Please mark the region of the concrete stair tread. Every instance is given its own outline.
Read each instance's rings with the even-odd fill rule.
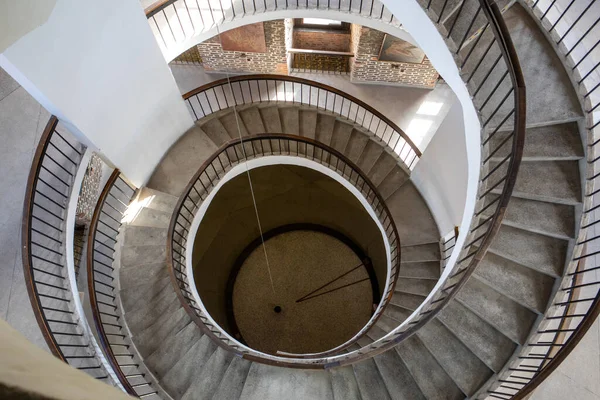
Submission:
[[[190,318],[186,310],[181,307],[174,311],[164,315],[156,319],[156,322],[147,327],[138,335],[133,337],[135,343],[142,356],[146,357],[153,353],[163,340],[164,341],[170,335],[178,333],[181,330],[190,322]]]
[[[380,155],[371,168],[367,174],[372,183],[377,187],[382,183],[385,178],[389,175],[394,168],[400,168],[395,157],[382,148],[383,150]]]
[[[300,130],[299,109],[296,107],[280,107],[279,111],[282,128],[283,133],[296,135],[300,135]]]
[[[216,345],[208,336],[204,336],[194,344],[190,349],[161,379],[161,384],[166,391],[174,398],[181,398],[190,386],[195,380],[198,374],[205,366],[207,362],[216,349]]]
[[[248,373],[252,364],[251,362],[235,356],[231,361],[216,392],[211,399],[216,400],[222,400],[239,399],[241,395]]]
[[[232,112],[227,114],[220,117],[219,119],[231,139],[235,139],[239,138],[240,132],[243,137],[248,136],[249,133],[239,113]]]
[[[369,140],[363,150],[358,160],[357,164],[360,169],[368,175],[371,170],[377,161],[384,151],[384,148],[378,143],[373,140]]]
[[[515,349],[517,345],[507,337],[480,317],[475,313],[457,301],[451,301],[444,310],[438,314],[438,319],[481,360],[493,371],[499,372]]]
[[[582,158],[584,154],[579,133],[579,129],[576,122],[568,122],[566,123],[527,128],[525,138],[525,143],[523,153],[523,160],[574,160]],[[497,132],[490,141],[490,148],[496,149],[511,132]],[[494,156],[501,159],[508,155],[510,151],[511,142],[509,139]]]
[[[492,253],[488,252],[475,272],[475,275],[480,279],[520,304],[538,313],[542,314],[545,310],[551,295],[555,280],[551,277],[535,270],[518,264]]]
[[[143,298],[138,301],[137,306],[132,309],[125,314],[130,331],[134,334],[140,333],[162,316],[174,312],[181,307],[175,294],[168,286],[165,291],[149,301]]]
[[[204,399],[208,400],[212,398],[214,393],[217,391],[233,357],[233,354],[218,346],[216,350],[211,356],[198,375],[197,374],[192,385],[187,390],[181,400]]]
[[[135,287],[141,286],[149,284],[158,279],[164,278],[170,276],[165,262],[158,262],[156,263],[146,264],[142,266],[138,266],[120,269],[120,274],[119,278],[121,287],[129,290]]]
[[[387,314],[387,308],[378,320],[375,325],[385,333],[389,333],[401,324],[401,322],[405,319],[410,315],[410,311],[404,310],[406,314],[406,318],[405,318],[400,321],[390,317],[387,315],[393,315],[398,316],[400,319],[401,317],[400,313],[392,314]],[[400,309],[399,307],[396,309]]]
[[[425,398],[432,399],[451,399],[453,400],[464,399],[464,395],[417,336],[413,335],[395,348],[408,370],[419,387]]]
[[[265,129],[265,133],[280,133],[283,131],[280,119],[279,110],[277,106],[267,106],[258,108],[259,112],[260,112]]]
[[[399,278],[395,288],[395,292],[414,294],[423,296],[427,296],[431,291],[437,282],[438,281],[433,280],[423,279],[419,279]]]
[[[171,212],[166,212],[149,208],[142,208],[132,219],[127,225],[134,226],[144,226],[149,227],[168,228],[172,214]]]
[[[329,375],[326,371],[293,369],[270,366],[258,363],[253,363],[250,369],[240,398],[246,400],[278,400],[282,399],[291,400],[319,399],[328,400],[333,400],[333,394]]]
[[[386,202],[397,228],[403,248],[409,245],[439,241],[440,237],[439,231],[437,225],[429,208],[415,186],[409,181],[403,185],[393,194],[386,201]]]
[[[353,369],[360,392],[362,400],[380,400],[391,399],[382,377],[374,360],[372,359],[367,359],[359,363],[353,364]]]
[[[390,303],[402,308],[403,308],[412,312],[425,300],[426,296],[420,295],[403,293],[399,292],[395,292],[392,297]]]
[[[344,153],[353,163],[357,164],[360,157],[362,153],[364,148],[367,144],[370,139],[364,134],[356,129],[353,129],[345,149]]]
[[[121,264],[125,270],[137,266],[142,266],[152,264],[159,262],[166,264],[166,242],[165,245],[152,245],[130,246],[123,246],[121,253]]]
[[[162,293],[165,288],[170,284],[170,278],[167,276],[163,276],[149,283],[131,288],[121,287],[120,294],[121,299],[125,313],[129,310],[135,309],[139,302],[147,302],[152,300],[157,294]]]
[[[324,144],[329,146],[331,144],[334,131],[334,127],[336,124],[336,117],[329,114],[319,113],[317,114],[316,129],[316,140]]]
[[[200,127],[194,125],[169,149],[154,171],[147,185],[150,188],[179,197],[190,180],[204,162],[217,150],[217,146]]]
[[[335,368],[330,370],[331,382],[334,400],[362,400],[360,392],[352,366],[343,366],[345,367]]]
[[[330,146],[336,150],[344,154],[349,140],[351,135],[354,128],[351,124],[343,122],[339,119],[335,121]]]
[[[387,332],[376,324],[375,323],[367,332],[367,334],[371,340],[375,341],[378,340],[383,337],[387,334]]]
[[[482,282],[475,277],[472,277],[458,294],[457,298],[461,303],[497,329],[516,343],[520,344],[524,343],[536,319],[536,314]]]
[[[300,135],[306,137],[314,139],[316,134],[317,110],[301,109],[299,111],[299,131]]]
[[[178,197],[172,195],[164,192],[147,187],[143,187],[139,192],[137,198],[136,196],[135,201],[144,204],[144,207],[168,213],[172,213],[178,201]]]
[[[477,390],[482,385],[490,378],[493,373],[486,365],[445,326],[437,320],[433,320],[417,332],[419,338],[446,372],[453,380],[463,393],[471,397]]]
[[[401,250],[401,257],[402,263],[419,262],[431,262],[435,261],[439,262],[441,258],[440,251],[439,242],[435,242],[412,245],[402,245]]]
[[[393,168],[377,186],[379,192],[383,199],[387,201],[388,198],[399,189],[404,184],[409,180],[409,175],[401,168]]]
[[[580,183],[578,161],[523,161],[520,166],[518,175],[513,193],[513,196],[528,198],[564,204],[577,204],[581,202],[581,187]]]
[[[503,222],[503,224],[559,238],[573,238],[575,234],[575,207],[571,205],[567,205],[535,200],[516,197],[511,197]],[[487,209],[484,215],[491,216]]]
[[[567,254],[568,248],[568,241],[531,232],[513,227],[502,225],[495,239],[490,247],[490,251],[521,264],[537,270],[546,274],[557,277],[561,275]]]
[[[219,118],[211,118],[201,124],[201,128],[217,147],[221,146],[225,143],[232,139],[228,131]]]
[[[158,245],[162,245],[166,246],[166,244],[168,229],[160,227],[134,226],[123,226],[124,238],[123,242],[124,246]]]
[[[263,123],[261,115],[259,111],[256,107],[251,107],[240,111],[239,113],[247,129],[250,134],[256,134],[263,133],[267,132]]]
[[[406,366],[396,351],[390,350],[373,358],[383,380],[392,399],[404,399],[425,400],[426,398],[423,394]]]
[[[414,312],[406,308],[400,307],[394,304],[390,303],[386,308],[383,314],[382,319],[385,317],[392,321],[382,321],[387,325],[393,325],[390,327],[394,328],[408,318],[408,317]]]
[[[202,334],[195,322],[190,321],[186,327],[175,335],[171,335],[164,340],[154,352],[145,359],[146,366],[158,377],[162,377],[179,361],[202,336]]]
[[[402,263],[399,272],[399,279],[404,278],[416,278],[425,279],[438,280],[441,274],[439,261],[426,261],[424,262],[418,262]]]

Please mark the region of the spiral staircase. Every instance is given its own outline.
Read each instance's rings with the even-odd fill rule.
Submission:
[[[428,207],[410,177],[421,154],[399,127],[368,105],[336,89],[295,77],[268,75],[238,76],[207,84],[183,95],[196,122],[165,154],[145,187],[136,188],[116,168],[101,191],[87,237],[87,281],[94,324],[86,322],[69,258],[73,257],[69,197],[79,188],[89,151],[53,117],[39,143],[29,179],[24,211],[23,263],[33,308],[53,354],[74,367],[140,398],[183,399],[395,399],[524,398],[555,370],[584,335],[600,312],[597,271],[595,163],[595,87],[587,81],[598,64],[589,69],[588,54],[577,47],[592,29],[584,33],[571,27],[597,10],[571,2],[565,10],[552,3],[492,3],[482,0],[436,0],[419,2],[446,41],[469,92],[481,122],[481,170],[474,216],[469,230],[456,243],[450,263],[443,262],[444,240]],[[390,279],[372,319],[356,338],[329,352],[303,355],[263,354],[238,341],[215,322],[196,292],[188,253],[202,208],[233,170],[275,156],[300,159],[331,171],[349,183],[370,206],[389,243]],[[167,53],[189,41],[189,29],[199,35],[251,15],[320,9],[377,21],[397,29],[400,21],[379,1],[277,2],[221,1],[190,11],[190,0],[158,2],[146,11],[160,47]]]

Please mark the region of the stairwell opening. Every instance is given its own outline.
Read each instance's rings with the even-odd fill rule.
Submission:
[[[388,274],[386,249],[380,230],[358,199],[337,181],[315,170],[295,165],[272,165],[253,169],[251,173],[263,234],[258,229],[247,176],[242,174],[228,181],[215,195],[201,221],[195,237],[192,261],[196,289],[209,314],[227,333],[251,348],[269,354],[310,354],[329,350],[349,341],[368,323],[380,301]]]

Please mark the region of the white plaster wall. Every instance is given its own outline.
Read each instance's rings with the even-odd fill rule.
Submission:
[[[411,178],[421,194],[425,199],[436,220],[442,234],[449,232],[462,221],[467,192],[467,178],[468,174],[467,151],[464,130],[463,111],[460,103],[455,102],[450,109],[413,172]]]
[[[47,22],[24,36],[8,48],[0,57],[0,65],[47,109],[61,119],[81,140],[94,147],[123,172],[137,186],[146,181],[164,153],[193,123],[175,82],[150,29],[142,8],[137,0],[59,0]]]

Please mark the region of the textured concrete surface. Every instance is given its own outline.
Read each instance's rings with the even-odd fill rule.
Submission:
[[[354,336],[369,321],[372,310],[372,292],[368,274],[364,266],[337,280],[313,294],[320,296],[299,302],[297,300],[362,264],[360,258],[342,242],[326,234],[312,231],[291,231],[268,239],[265,243],[268,260],[267,264],[262,246],[257,247],[245,260],[237,276],[233,290],[233,311],[236,322],[242,336],[252,348],[272,354],[281,351],[292,353],[306,353],[324,351],[340,345]],[[324,292],[352,284],[353,285],[328,293]],[[283,310],[279,314],[273,310],[276,305]],[[270,282],[273,278],[274,290]]]
[[[2,192],[0,199],[0,316],[37,346],[47,350],[47,346],[33,314],[24,281],[21,257],[20,234],[23,202],[28,174],[35,148],[50,116],[48,112],[40,105],[3,70],[0,67],[0,136],[2,140],[0,147],[0,185]]]

